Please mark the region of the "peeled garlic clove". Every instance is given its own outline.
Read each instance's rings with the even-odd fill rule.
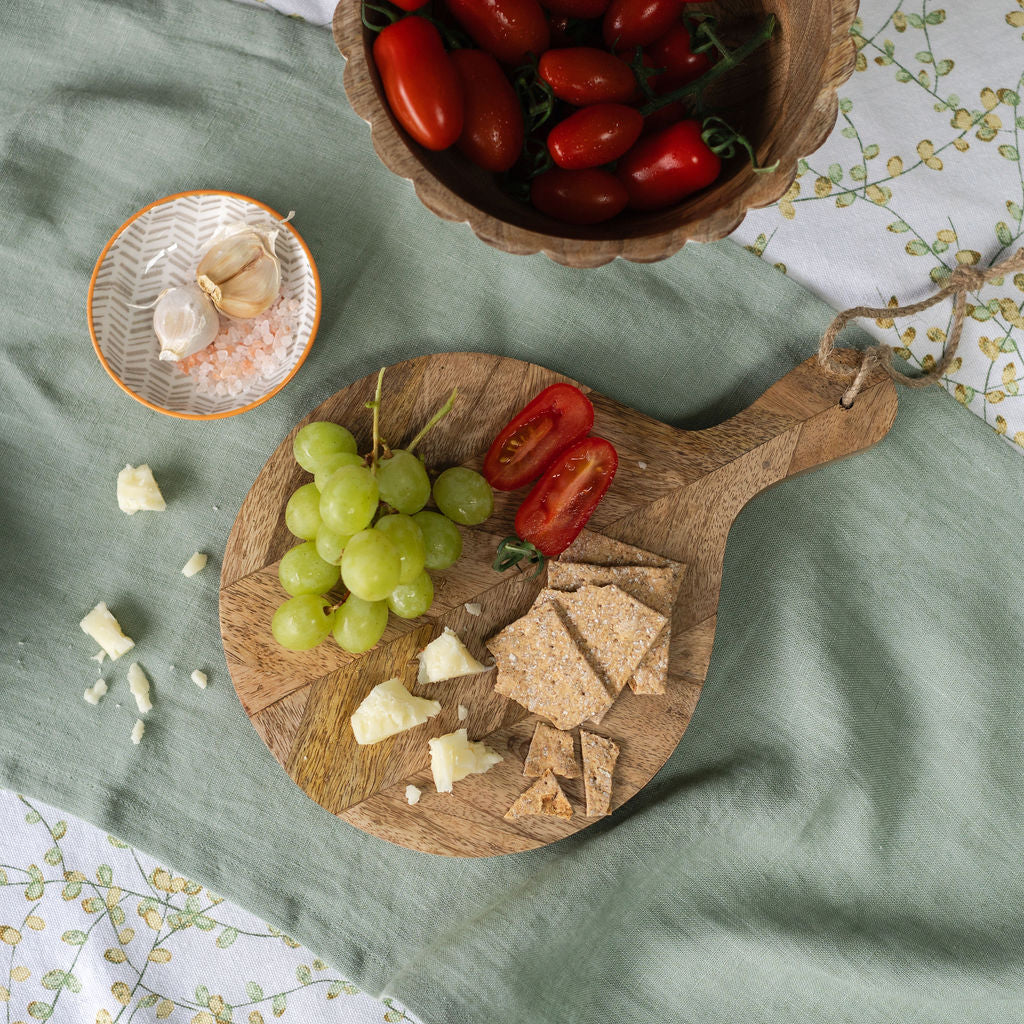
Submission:
[[[273,250],[277,232],[261,232],[255,229],[245,229],[216,241],[205,254],[197,269],[197,284],[209,297],[217,309],[229,316],[240,319],[252,318],[266,311],[278,297],[281,286],[279,262]]]
[[[220,321],[213,303],[197,284],[189,284],[183,286],[171,288],[161,294],[154,309],[153,326],[160,345],[159,360],[179,361],[206,347],[214,340],[220,329]]]

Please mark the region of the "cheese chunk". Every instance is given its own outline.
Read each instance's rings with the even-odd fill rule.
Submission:
[[[440,702],[414,696],[409,692],[398,678],[392,678],[374,687],[351,716],[351,725],[357,743],[361,745],[372,744],[421,724],[441,712]]]
[[[195,552],[182,568],[181,573],[186,577],[192,577],[202,570],[206,565],[208,561],[208,557],[205,553]]]
[[[468,709],[464,704],[459,704],[457,708],[458,721],[465,721],[468,717]]]
[[[482,607],[480,603],[476,602],[467,602],[464,606],[467,613],[478,617],[482,611]]]
[[[80,621],[80,628],[101,646],[106,655],[115,660],[134,647],[134,641],[123,633],[119,624],[104,602],[100,602]]]
[[[152,703],[150,699],[150,681],[138,663],[133,663],[128,670],[127,677],[130,690],[135,699],[139,712],[144,714],[152,709]]]
[[[136,721],[136,722],[131,733],[131,742],[136,745],[140,744],[145,730],[145,723],[140,719]]]
[[[147,463],[136,467],[128,465],[117,475],[117,498],[120,509],[127,515],[132,515],[138,511],[164,511],[167,505]]]
[[[486,667],[472,656],[460,639],[450,628],[445,627],[443,633],[434,640],[418,655],[419,661],[418,684],[431,683],[485,671]]]
[[[100,698],[106,694],[108,689],[106,682],[102,678],[95,682],[93,686],[84,691],[83,697],[86,702],[94,705],[98,705]]]
[[[207,674],[197,669],[192,672],[190,677],[192,680],[199,688],[203,689],[207,688],[208,678]]]
[[[418,804],[423,791],[414,785],[410,784],[406,787],[405,794],[408,804],[413,805]]]
[[[491,767],[504,759],[482,742],[468,741],[467,729],[463,728],[449,734],[430,740],[431,766],[436,790],[440,793],[451,793],[453,783],[473,774],[485,773]]]

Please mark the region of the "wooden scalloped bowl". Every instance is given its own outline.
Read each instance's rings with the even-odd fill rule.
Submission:
[[[384,100],[380,81],[371,57],[373,34],[361,24],[361,0],[340,0],[333,18],[333,36],[346,61],[344,88],[354,111],[370,124],[375,151],[389,170],[411,181],[421,201],[440,218],[467,223],[480,239],[499,249],[518,254],[542,252],[559,263],[575,267],[599,267],[618,256],[646,263],[668,258],[689,241],[708,241],[725,237],[740,224],[747,210],[768,205],[782,197],[796,176],[797,161],[822,145],[838,117],[836,89],[852,75],[856,53],[850,31],[859,0],[717,0],[706,8],[715,12],[725,32],[774,13],[779,23],[775,38],[743,65],[716,82],[707,95],[713,106],[752,139],[761,165],[780,164],[773,174],[755,174],[746,160],[729,161],[715,185],[671,209],[650,213],[625,213],[604,224],[582,227],[560,223],[501,192],[493,176],[468,163],[457,151],[431,152],[418,145],[400,128]]]

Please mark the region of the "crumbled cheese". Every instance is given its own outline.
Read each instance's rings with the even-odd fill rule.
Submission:
[[[86,702],[94,705],[98,705],[99,701],[107,692],[108,688],[106,682],[102,679],[98,679],[91,688],[87,688],[84,692],[83,697]]]
[[[464,704],[459,704],[457,708],[458,717],[459,721],[464,721],[468,716],[468,709]]]
[[[150,699],[150,681],[138,663],[133,663],[128,670],[127,677],[130,690],[135,699],[139,712],[144,714],[152,709],[152,703]]]
[[[115,660],[134,647],[134,641],[125,635],[116,619],[109,610],[104,602],[99,602],[80,622],[81,629],[102,647],[107,656]]]
[[[120,509],[127,515],[132,515],[138,511],[164,511],[167,505],[147,463],[136,467],[128,465],[117,476],[117,498]]]
[[[374,687],[351,716],[351,725],[357,743],[361,745],[372,744],[423,723],[440,712],[440,702],[414,696],[409,692],[398,678],[392,678]]]
[[[414,785],[410,784],[406,787],[405,796],[408,804],[413,805],[418,804],[423,791]]]
[[[192,672],[190,677],[192,680],[199,688],[203,689],[207,688],[208,678],[207,674],[197,669]]]
[[[95,661],[99,664],[103,664],[102,663],[106,657],[106,651],[101,650],[90,658]]]
[[[486,667],[472,656],[460,639],[450,628],[445,627],[443,633],[434,640],[418,655],[419,661],[418,683],[432,683],[484,671]]]
[[[467,602],[464,606],[467,613],[478,617],[482,611],[482,607],[480,603],[476,602]]]
[[[195,552],[190,558],[183,567],[181,571],[184,576],[191,577],[195,575],[205,567],[208,561],[208,557],[205,553]]]
[[[131,733],[131,742],[137,746],[141,742],[145,729],[145,723],[140,719],[136,721],[136,722]]]
[[[647,468],[647,463],[643,461],[638,461],[637,465],[638,465],[639,469],[644,470],[648,469]]]
[[[482,742],[468,741],[467,729],[463,729],[428,741],[431,757],[431,766],[436,790],[440,793],[451,793],[453,783],[473,774],[485,773],[489,768],[503,760],[502,756],[489,748]]]

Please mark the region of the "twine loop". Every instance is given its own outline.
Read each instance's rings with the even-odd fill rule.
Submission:
[[[834,376],[853,378],[839,402],[845,409],[850,407],[866,381],[877,368],[883,369],[894,382],[909,387],[923,387],[940,381],[954,359],[961,340],[968,294],[978,291],[991,280],[1024,269],[1024,248],[999,264],[986,268],[960,264],[952,272],[946,284],[927,299],[911,304],[880,307],[857,306],[838,313],[821,338],[818,355],[818,363]],[[859,318],[884,319],[893,320],[923,312],[951,296],[953,300],[953,317],[946,345],[941,356],[931,368],[915,376],[906,375],[892,366],[894,349],[883,342],[865,349],[859,366],[853,369],[835,359],[835,344],[839,334],[848,323]]]

